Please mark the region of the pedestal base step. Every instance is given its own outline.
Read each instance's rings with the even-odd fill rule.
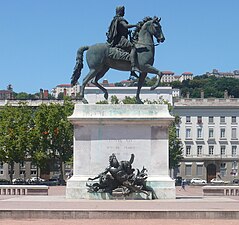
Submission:
[[[89,195],[89,199],[94,200],[152,200],[152,192],[148,191],[148,195],[144,193],[141,193],[137,192],[131,193],[127,195],[126,196],[122,194],[122,192],[117,191],[113,191],[112,195],[108,193],[100,192],[88,193]]]

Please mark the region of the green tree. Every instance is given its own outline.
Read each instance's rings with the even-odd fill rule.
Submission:
[[[49,163],[50,159],[49,150],[50,141],[48,137],[48,127],[46,121],[47,121],[48,113],[48,108],[46,104],[41,104],[37,109],[34,115],[34,126],[31,131],[31,140],[30,144],[31,146],[29,150],[29,154],[31,157],[32,163],[37,166],[37,173],[38,173],[38,168],[40,168],[41,172],[41,173],[46,174],[50,172]],[[39,178],[38,174],[37,175]]]
[[[191,98],[200,98],[201,94],[200,94],[203,89],[204,93],[204,97],[207,98],[223,98],[224,96],[224,91],[226,90],[228,91],[228,95],[232,97],[239,98],[239,79],[233,78],[223,77],[219,77],[203,75],[201,76],[195,76],[193,80],[188,80],[181,82],[181,86],[174,82],[170,84],[175,88],[180,88],[181,90],[181,94],[184,98],[189,92]]]
[[[35,125],[36,132],[34,136],[39,142],[39,145],[33,145],[35,146],[33,154],[33,158],[37,165],[38,165],[44,170],[50,170],[49,162],[52,165],[59,164],[60,179],[63,180],[63,164],[67,161],[72,157],[73,149],[73,129],[72,124],[68,121],[67,117],[72,114],[74,105],[70,101],[65,101],[63,106],[59,104],[50,104],[49,106],[42,104],[37,111],[35,117]]]
[[[30,134],[33,123],[32,118],[32,109],[25,104],[21,102],[18,107],[14,107],[9,105],[3,107],[3,108],[0,112],[0,161],[10,164],[10,180],[12,183],[13,175],[14,163],[20,163],[25,161],[28,151],[30,144]]]
[[[111,97],[111,104],[119,104],[120,102],[121,101],[117,98],[118,97],[114,95],[112,96]]]
[[[115,82],[115,86],[118,87],[123,87],[123,84],[121,82],[117,82],[116,84]]]
[[[157,77],[155,76],[151,78],[147,77],[146,76],[145,83],[144,82],[143,86],[147,86],[150,87],[154,85],[157,79]]]
[[[174,169],[179,167],[179,163],[182,159],[182,149],[183,149],[181,141],[180,141],[176,135],[176,124],[178,123],[179,119],[179,117],[177,116],[175,116],[175,120],[174,121],[169,128],[169,167],[170,169]]]
[[[136,97],[134,97],[124,96],[126,97],[122,100],[123,104],[137,104]]]
[[[177,88],[181,89],[183,86],[181,82],[179,81],[175,81],[171,82],[172,89],[173,88]]]
[[[107,100],[101,100],[103,101],[96,102],[96,104],[109,104]]]
[[[50,113],[48,118],[49,128],[49,134],[51,138],[51,139],[50,150],[51,148],[53,155],[54,153],[54,158],[59,165],[60,173],[60,180],[63,181],[63,163],[67,162],[72,156],[73,152],[73,128],[72,124],[68,121],[67,117],[71,115],[73,111],[73,104],[67,101],[66,103],[65,101],[63,106],[62,106],[58,104],[52,104],[50,108]]]
[[[21,100],[25,100],[29,99],[29,94],[25,92],[21,92],[17,94],[16,95],[16,99]]]
[[[57,97],[58,100],[63,100],[64,98],[64,93],[62,92],[60,92]]]

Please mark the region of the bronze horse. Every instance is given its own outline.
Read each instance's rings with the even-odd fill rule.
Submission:
[[[84,97],[84,91],[87,84],[90,81],[96,86],[104,92],[105,99],[108,99],[108,93],[106,89],[97,82],[101,79],[110,68],[123,71],[131,71],[131,66],[130,61],[129,54],[120,49],[114,48],[110,48],[107,43],[101,43],[90,46],[84,46],[78,49],[76,60],[76,63],[73,74],[71,78],[71,83],[73,87],[77,82],[81,74],[81,71],[83,67],[83,54],[87,49],[86,57],[87,63],[90,70],[86,77],[84,79],[80,91],[80,98],[84,103],[88,103]],[[157,78],[156,83],[151,87],[151,91],[152,90],[159,86],[162,75],[162,72],[157,69],[153,67],[155,51],[154,36],[159,44],[165,40],[160,23],[160,19],[156,17],[152,18],[147,16],[143,21],[138,23],[138,27],[136,29],[133,34],[132,39],[135,44],[137,54],[138,66],[142,72],[139,74],[138,81],[136,97],[137,103],[143,103],[140,99],[140,92],[143,84],[147,75],[147,73],[156,74]]]

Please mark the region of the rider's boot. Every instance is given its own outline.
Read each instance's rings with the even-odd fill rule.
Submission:
[[[142,72],[137,66],[133,65],[132,64],[132,69],[131,67],[132,72],[137,72],[141,73]]]
[[[141,73],[142,71],[135,65],[137,65],[136,61],[137,63],[137,59],[136,48],[134,47],[133,46],[130,53],[131,63],[131,71],[133,72],[137,72]]]

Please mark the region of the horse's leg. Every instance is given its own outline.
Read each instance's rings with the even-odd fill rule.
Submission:
[[[107,89],[106,89],[101,85],[98,83],[99,79],[101,79],[109,69],[109,67],[104,67],[101,71],[97,73],[96,77],[92,80],[92,83],[96,86],[101,90],[104,92],[104,97],[107,101],[108,97],[108,93]]]
[[[141,74],[140,72],[138,83],[137,91],[136,96],[136,100],[138,104],[143,104],[143,103],[140,98],[140,92],[143,85],[145,81],[145,79],[147,75],[147,74],[146,72],[142,72]]]
[[[159,86],[161,80],[162,74],[163,73],[151,65],[147,64],[145,66],[144,64],[144,68],[143,71],[148,73],[155,74],[157,75],[157,79],[155,83],[150,89],[151,90],[153,90]]]
[[[97,75],[97,71],[94,69],[90,69],[89,73],[87,75],[83,80],[82,85],[80,89],[80,94],[79,98],[85,103],[87,103],[87,101],[84,97],[84,91],[87,84],[87,83]]]

